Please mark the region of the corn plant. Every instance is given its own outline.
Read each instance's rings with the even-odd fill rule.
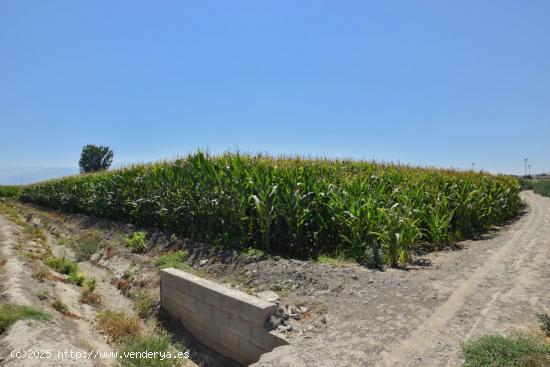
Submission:
[[[227,154],[212,156],[200,151],[177,160],[132,166],[116,170],[57,179],[22,187],[20,199],[59,209],[129,222],[146,227],[156,227],[177,232],[178,236],[228,247],[255,248],[263,251],[301,258],[315,258],[320,255],[336,255],[371,263],[374,258],[394,266],[408,261],[417,245],[437,249],[453,241],[476,236],[491,226],[503,223],[517,215],[519,205],[519,184],[515,178],[489,174],[345,160],[305,159],[297,157],[272,157],[260,155]]]

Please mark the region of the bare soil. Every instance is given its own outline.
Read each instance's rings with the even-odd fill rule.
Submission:
[[[535,328],[535,312],[550,312],[550,199],[524,191],[521,196],[526,204],[526,213],[513,223],[492,231],[479,240],[461,242],[445,250],[416,257],[413,263],[402,269],[376,270],[345,262],[326,264],[259,255],[245,256],[236,252],[180,239],[152,229],[148,229],[151,250],[143,255],[130,253],[121,242],[121,236],[140,229],[130,225],[79,215],[68,215],[32,206],[15,204],[22,217],[30,217],[46,229],[54,244],[57,239],[81,234],[91,230],[99,232],[107,246],[90,260],[79,265],[84,272],[101,280],[98,287],[106,301],[130,310],[141,291],[146,290],[158,308],[158,271],[154,266],[154,257],[168,250],[185,249],[190,253],[191,271],[253,294],[268,290],[274,291],[281,297],[280,306],[294,315],[278,328],[291,343],[262,356],[255,366],[455,366],[461,363],[460,342],[482,334],[503,332],[511,328]],[[33,292],[39,287],[20,256],[5,252],[8,262],[2,269],[2,290],[21,303],[40,304]],[[103,342],[94,330],[86,307],[71,303],[79,318],[60,318],[59,334],[72,336],[51,342],[59,347],[89,348],[90,344]],[[178,325],[168,321],[166,325],[191,349],[194,362],[202,366],[230,366],[234,363],[218,355],[196,341]],[[9,341],[10,335],[16,340],[32,340],[31,330],[19,330],[26,322],[19,322],[0,338],[0,359],[16,341]],[[17,226],[5,218],[0,220],[3,236],[2,251],[6,251],[17,238],[9,233],[18,230]],[[75,297],[64,282],[53,289],[68,300]]]

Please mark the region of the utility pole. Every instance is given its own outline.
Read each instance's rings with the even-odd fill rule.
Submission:
[[[528,169],[529,176],[531,176],[531,166],[529,163],[528,167],[529,171]]]
[[[524,158],[525,174],[526,177],[527,175],[527,164],[528,158]]]
[[[472,171],[475,171],[475,162],[472,162]]]

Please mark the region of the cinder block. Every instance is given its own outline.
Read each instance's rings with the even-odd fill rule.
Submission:
[[[220,308],[220,295],[216,290],[210,289],[205,288],[204,293],[204,299],[205,303],[209,304],[214,307],[216,308]]]
[[[246,340],[250,340],[250,324],[247,322],[233,315],[231,315],[229,323],[229,329],[232,333],[236,334],[242,338]]]
[[[197,308],[197,312],[200,316],[202,318],[207,322],[211,322],[212,316],[212,306],[203,302],[199,302],[195,300],[196,308]]]
[[[221,344],[221,328],[219,327],[215,324],[211,322],[206,322],[208,321],[204,320],[204,336],[207,341],[208,344],[214,343]]]
[[[220,327],[221,328],[229,328],[230,326],[230,315],[226,313],[219,309],[214,308],[213,307],[211,316],[212,316],[210,320]]]
[[[241,358],[240,362],[246,365],[252,364],[258,360],[262,354],[266,352],[266,351],[252,344],[247,342],[248,343],[241,342],[239,352]]]
[[[198,310],[198,306],[196,300],[192,296],[188,295],[184,295],[179,298],[178,303],[185,307],[188,311],[193,312],[197,312]]]
[[[203,285],[190,282],[188,282],[189,290],[190,294],[196,299],[201,302],[204,301],[204,297],[205,289]]]
[[[164,300],[162,303],[162,305],[167,312],[172,315],[176,315],[178,312],[178,303],[171,297],[166,295],[165,297],[164,295]]]
[[[276,312],[277,306],[272,303],[236,290],[176,269],[162,269],[161,274],[161,300],[163,305],[172,316],[179,319],[190,332],[209,347],[244,365],[257,361],[261,355],[277,346],[289,343],[285,339],[267,331],[263,327],[269,316]]]
[[[273,349],[275,342],[274,337],[270,334],[265,329],[254,326],[251,326],[250,329],[251,332],[249,341],[253,344],[263,349]]]
[[[240,314],[241,317],[253,323],[258,326],[263,327],[268,319],[270,315],[274,314],[277,310],[278,306],[274,304],[266,305],[255,305],[243,302],[242,306],[242,310]]]
[[[182,278],[176,274],[163,270],[169,270],[164,268],[161,272],[160,277],[161,287],[165,285],[172,288],[177,289],[180,291],[185,292],[189,291],[189,283],[186,279]]]
[[[225,311],[232,314],[237,316],[241,314],[243,310],[243,306],[242,308],[243,302],[240,300],[235,298],[229,297],[222,297],[221,300],[221,308]]]
[[[237,335],[227,330],[223,329],[220,332],[220,344],[229,349],[233,351],[233,353],[238,353],[240,344],[240,340],[241,338]]]

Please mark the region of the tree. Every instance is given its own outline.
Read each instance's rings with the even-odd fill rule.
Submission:
[[[83,147],[81,155],[79,162],[80,172],[83,173],[95,172],[103,170],[107,170],[111,166],[113,158],[113,151],[107,146],[98,146],[89,144]]]

